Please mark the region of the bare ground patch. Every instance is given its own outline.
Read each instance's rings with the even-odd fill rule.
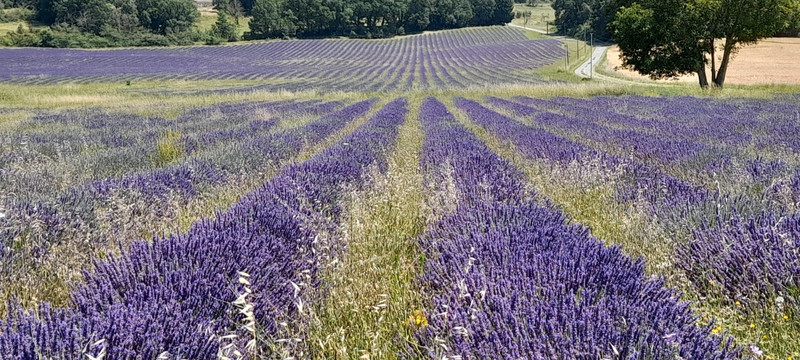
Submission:
[[[745,46],[733,59],[728,70],[726,83],[747,85],[766,84],[800,84],[800,38],[770,38],[762,41],[755,45]],[[648,77],[641,75],[634,71],[623,69],[618,69],[621,65],[620,52],[618,46],[611,46],[608,51],[605,68],[608,72],[628,77],[640,79],[648,79]],[[659,80],[659,82],[697,82],[697,75],[687,75],[673,80]]]

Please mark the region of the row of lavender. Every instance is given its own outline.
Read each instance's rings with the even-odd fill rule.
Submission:
[[[469,113],[476,122],[501,138],[510,141],[531,159],[543,159],[559,166],[596,163],[615,172],[616,203],[645,207],[659,227],[672,239],[672,262],[690,282],[697,296],[733,308],[752,319],[780,319],[786,332],[800,313],[800,279],[800,216],[797,211],[800,200],[800,174],[793,142],[786,134],[797,133],[798,105],[760,101],[716,102],[707,99],[607,98],[584,100],[515,98],[513,102],[500,99],[488,99],[489,104],[522,117],[517,121],[467,100],[459,101],[460,107]],[[727,168],[714,167],[707,171],[717,182],[713,188],[687,180],[688,176],[681,169],[703,169],[697,163],[709,165],[721,161],[728,163]],[[729,179],[724,189],[716,177],[720,172]],[[708,109],[726,109],[727,116],[718,116]],[[580,143],[555,134],[572,137]],[[723,140],[738,139],[729,144]]]
[[[207,359],[244,353],[254,357],[291,354],[300,348],[295,340],[301,334],[305,304],[314,299],[317,282],[319,232],[336,228],[343,191],[362,185],[362,176],[368,168],[376,166],[379,171],[386,171],[386,152],[393,146],[399,126],[405,119],[407,104],[403,98],[388,104],[363,125],[335,144],[306,162],[288,167],[278,176],[244,198],[214,219],[198,222],[185,234],[133,244],[121,257],[95,261],[94,271],[85,273],[85,280],[71,294],[73,306],[53,310],[43,303],[37,311],[14,310],[2,324],[0,334],[0,353],[3,357],[21,359],[99,357],[118,359]]]
[[[499,83],[531,83],[530,76],[523,76],[523,71],[551,64],[566,54],[557,40],[527,40],[523,32],[516,29],[497,27],[453,30],[380,41],[350,40],[307,40],[277,41],[236,46],[214,47],[194,47],[171,49],[139,49],[96,51],[56,49],[5,49],[0,52],[5,60],[0,66],[0,80],[27,83],[47,83],[68,81],[87,82],[135,80],[139,81],[225,79],[254,80],[269,80],[269,84],[257,85],[257,89],[274,90],[281,89],[300,90],[312,88],[349,91],[380,91],[422,88],[466,87]]]
[[[472,134],[462,127],[438,100],[426,99],[419,114],[427,133],[421,166],[430,184],[454,183],[458,207],[428,229],[419,239],[427,258],[422,279],[425,293],[432,295],[430,326],[419,331],[419,338],[432,358],[456,358],[599,359],[603,358],[702,359],[737,358],[738,352],[728,340],[710,334],[711,328],[696,325],[697,318],[662,281],[646,278],[642,260],[632,260],[615,247],[608,248],[589,235],[585,227],[567,224],[564,214],[546,205],[538,204],[526,190],[526,177],[501,157],[493,153]],[[580,152],[557,147],[545,149],[554,139],[541,132],[532,131],[518,136],[527,140],[520,148],[564,158],[575,158]],[[496,130],[505,129],[507,119],[465,99],[457,99],[456,104],[478,123]],[[434,185],[432,191],[448,191]]]
[[[5,171],[0,175],[5,190],[19,198],[31,199],[32,194],[53,194],[63,189],[89,180],[123,176],[133,173],[158,169],[167,163],[186,162],[192,157],[210,160],[220,149],[233,143],[267,136],[280,123],[285,126],[304,118],[326,114],[341,106],[343,102],[295,101],[283,101],[216,105],[191,111],[174,119],[119,113],[109,113],[93,109],[64,111],[53,113],[40,113],[22,121],[0,134],[0,165]],[[223,165],[227,167],[241,167],[254,164],[241,164],[233,158]],[[212,159],[218,163],[224,159]]]
[[[602,135],[594,135],[594,139],[612,146],[621,147],[641,161],[654,162],[670,171],[707,185],[720,180],[740,185],[740,174],[745,173],[755,182],[765,186],[770,184],[773,179],[791,170],[789,164],[797,162],[797,153],[800,149],[800,107],[790,102],[739,99],[723,101],[704,98],[602,97],[590,99],[558,98],[547,100],[520,98],[514,100],[532,107],[538,112],[557,112],[578,118],[583,122],[564,130],[581,132],[581,136],[590,137],[599,130]]]
[[[32,297],[52,284],[45,281],[29,284],[30,278],[46,273],[61,282],[69,282],[71,275],[56,271],[52,267],[83,269],[84,257],[106,253],[117,244],[127,244],[148,234],[175,231],[178,218],[186,215],[191,204],[212,201],[217,194],[228,192],[241,184],[262,183],[285,163],[365,114],[374,103],[374,99],[357,103],[332,112],[340,103],[255,103],[217,106],[193,111],[173,121],[133,117],[105,117],[99,114],[76,116],[71,112],[48,116],[34,116],[29,123],[21,123],[21,131],[11,132],[9,146],[0,156],[3,160],[0,210],[4,214],[0,219],[0,281],[3,294],[19,293],[24,298]],[[184,155],[167,164],[137,163],[157,147],[158,123],[183,134],[176,140]],[[72,151],[76,143],[103,144],[107,139],[104,134],[114,139],[124,139],[95,152]],[[112,157],[118,156],[118,162],[89,167],[99,156]],[[330,113],[307,124],[294,125],[300,115],[307,117]],[[55,147],[68,155],[53,155],[46,152]],[[269,131],[279,123],[288,128],[280,131]],[[42,176],[43,171],[54,177]]]

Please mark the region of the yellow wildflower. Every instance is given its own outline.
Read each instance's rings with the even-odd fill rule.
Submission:
[[[419,328],[428,326],[428,321],[423,311],[418,309],[414,310],[412,316],[410,316],[409,320],[409,324]]]
[[[736,301],[735,304],[735,305],[740,306],[741,306],[741,305],[740,301]]]
[[[750,323],[750,328],[754,328],[755,326],[755,324],[754,323]]]
[[[788,315],[784,315],[783,318],[784,320],[788,320],[789,319]]]

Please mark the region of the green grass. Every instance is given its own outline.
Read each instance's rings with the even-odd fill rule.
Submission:
[[[178,160],[183,155],[185,151],[180,144],[180,140],[181,136],[180,132],[170,131],[165,134],[157,141],[155,153],[153,156],[153,162],[156,166],[160,167]]]
[[[525,18],[514,18],[511,23],[518,25],[543,30],[547,30],[547,22],[552,22],[555,17],[555,12],[549,3],[540,3],[535,6],[529,6],[525,4],[514,4],[514,11],[517,12],[531,11],[532,15],[526,23]],[[550,27],[551,32],[555,31],[552,25]]]
[[[33,11],[21,8],[11,8],[7,9],[0,9],[0,10],[6,17],[6,19],[10,19],[12,21],[4,21],[0,22],[0,37],[8,33],[17,31],[18,27],[21,25],[27,30],[28,28],[39,29],[46,27],[45,25],[34,21],[27,21],[24,19],[29,19],[33,17]]]
[[[527,38],[532,40],[547,39],[552,38],[548,35],[546,35],[538,32],[527,30],[525,30],[525,34]]]
[[[561,40],[563,48],[567,48],[569,55],[569,63],[564,57],[553,64],[532,70],[532,73],[536,74],[546,79],[571,82],[583,82],[588,81],[575,74],[575,70],[589,59],[591,48],[586,42],[572,39]]]

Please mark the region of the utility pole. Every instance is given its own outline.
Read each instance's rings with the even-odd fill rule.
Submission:
[[[593,79],[593,70],[594,66],[593,61],[594,56],[593,39],[593,33],[591,33],[590,36],[590,79]]]
[[[569,70],[569,47],[568,42],[565,42],[565,47],[566,45],[567,52],[565,60],[566,60],[565,67],[565,71],[568,72]]]
[[[580,44],[578,39],[576,37],[576,46],[577,54],[577,58],[580,59]]]

